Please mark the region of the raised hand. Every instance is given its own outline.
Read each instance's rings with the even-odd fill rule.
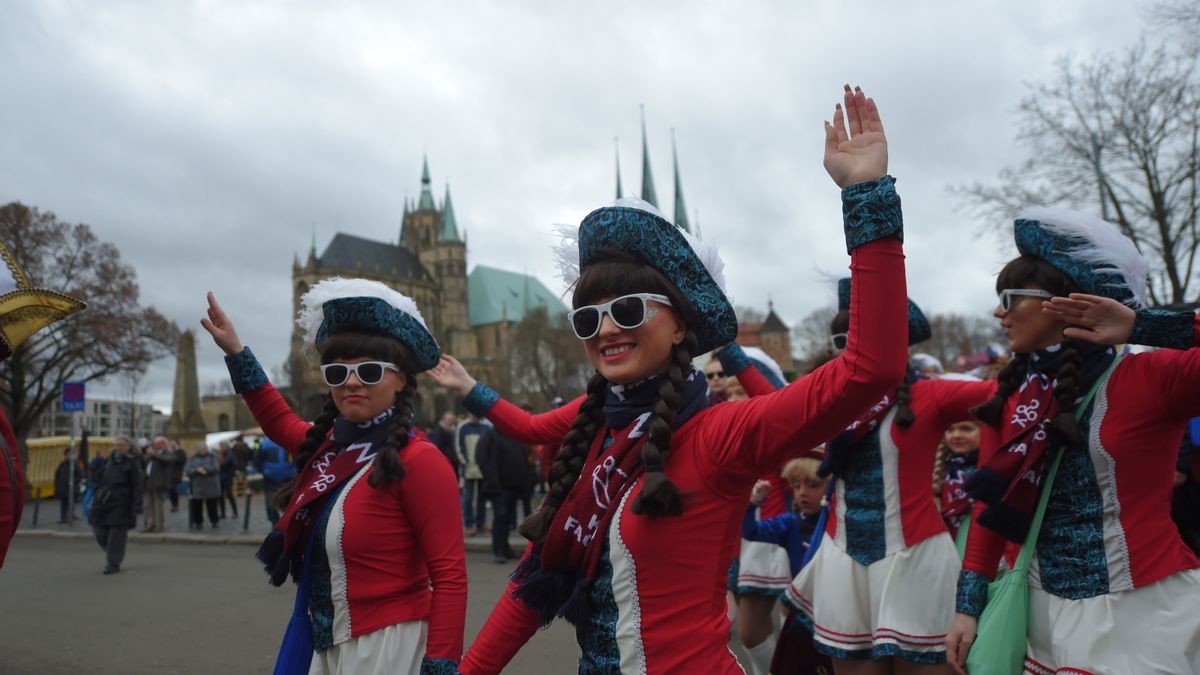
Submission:
[[[476,381],[458,360],[447,354],[442,354],[438,364],[426,372],[436,382],[442,386],[455,391],[465,396],[475,387]]]
[[[233,323],[223,311],[212,292],[208,292],[207,297],[208,302],[207,317],[201,318],[201,325],[212,337],[217,346],[228,355],[240,353],[244,348],[237,334]]]
[[[838,186],[844,188],[848,186],[878,179],[887,173],[888,158],[886,137],[876,104],[871,98],[867,98],[860,88],[852,89],[847,83],[844,90],[844,110],[842,104],[836,105],[832,123],[825,122],[826,141],[824,159],[824,166],[831,177]]]
[[[1136,315],[1133,309],[1113,299],[1080,293],[1073,293],[1068,297],[1054,297],[1042,303],[1044,314],[1071,325],[1063,331],[1063,337],[1108,345],[1124,344],[1130,337],[1134,326]]]
[[[761,505],[770,491],[771,485],[769,481],[759,480],[754,485],[750,498],[750,503],[757,506]]]

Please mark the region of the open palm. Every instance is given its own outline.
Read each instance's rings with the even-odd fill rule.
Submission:
[[[832,124],[826,121],[825,128],[826,138],[824,165],[830,176],[840,188],[877,179],[886,174],[888,162],[887,141],[876,103],[859,89],[845,85],[844,107],[840,104],[836,106]]]

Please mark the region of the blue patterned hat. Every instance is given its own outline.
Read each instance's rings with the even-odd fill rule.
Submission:
[[[1018,250],[1023,255],[1032,255],[1047,261],[1067,275],[1086,293],[1113,299],[1134,308],[1146,307],[1149,266],[1131,241],[1121,233],[1115,225],[1097,217],[1064,208],[1037,207],[1028,209],[1019,214],[1014,224],[1014,235]]]
[[[912,300],[908,298],[908,345],[912,346],[930,339],[932,335],[930,324],[922,311]],[[838,311],[849,310],[851,294],[851,278],[840,278],[837,285],[838,299]]]
[[[617,250],[632,254],[664,275],[688,301],[701,325],[691,326],[699,340],[699,354],[733,342],[738,332],[737,320],[732,305],[724,293],[723,264],[714,246],[692,237],[671,223],[650,204],[638,199],[622,199],[592,212],[583,219],[577,231],[560,230],[565,242],[555,252],[565,281],[570,285],[578,276],[579,270],[597,260],[604,249]]]
[[[318,348],[331,335],[345,331],[357,331],[380,334],[395,338],[407,347],[412,354],[418,373],[436,366],[440,357],[440,350],[413,300],[379,282],[363,279],[330,278],[315,284],[301,299],[302,308],[296,323],[304,330],[306,342]]]

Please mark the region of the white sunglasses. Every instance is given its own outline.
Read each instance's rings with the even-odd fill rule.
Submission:
[[[576,336],[583,341],[598,335],[604,314],[608,315],[617,327],[627,330],[637,328],[655,315],[657,310],[649,306],[648,301],[653,301],[666,306],[672,306],[670,299],[663,295],[648,293],[635,293],[616,298],[604,304],[582,306],[568,313],[568,319]]]
[[[1051,293],[1043,290],[1031,289],[1005,289],[999,292],[999,301],[1001,309],[1005,313],[1010,312],[1014,303],[1014,296],[1032,297],[1046,299],[1056,297]]]
[[[385,371],[389,370],[400,372],[399,368],[393,363],[379,361],[366,361],[353,364],[341,363],[333,363],[322,365],[321,370],[325,383],[331,387],[338,387],[343,385],[348,381],[350,373],[354,373],[362,384],[368,386],[375,385],[382,381]]]

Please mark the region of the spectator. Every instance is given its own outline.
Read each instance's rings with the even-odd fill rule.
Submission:
[[[489,429],[477,416],[468,413],[468,420],[460,425],[458,432],[458,447],[463,474],[462,508],[467,536],[473,536],[480,531],[487,532],[488,530],[485,520],[486,508],[486,499],[480,491],[483,476],[479,465],[476,460],[476,451],[479,440]]]
[[[438,424],[432,428],[429,438],[447,458],[454,469],[456,476],[461,476],[461,468],[457,453],[454,449],[457,425],[457,419],[452,411],[445,411],[441,417]]]
[[[263,489],[266,502],[266,510],[268,519],[273,526],[278,522],[280,515],[273,498],[279,487],[291,480],[296,474],[296,468],[289,460],[285,451],[279,446],[268,439],[263,439],[257,452],[255,461],[261,469],[263,477]]]
[[[236,458],[239,469],[245,472],[250,472],[250,463],[252,458],[250,449],[243,437],[239,436],[233,440],[232,451]]]
[[[179,500],[179,486],[182,481],[184,468],[188,460],[186,453],[179,445],[176,440],[169,441],[170,451],[175,460],[171,467],[170,484],[168,491],[168,496],[171,503],[171,512],[178,512]]]
[[[169,449],[166,439],[158,435],[148,449],[143,459],[145,470],[145,516],[146,526],[143,532],[164,532],[165,520],[163,498],[170,487],[172,476],[172,466],[177,463],[174,453]]]
[[[1200,555],[1200,478],[1194,474],[1195,461],[1200,453],[1200,449],[1193,443],[1189,433],[1184,433],[1177,460],[1173,483],[1174,487],[1171,514],[1183,540],[1193,551]]]
[[[222,441],[219,445],[219,451],[218,456],[221,492],[220,505],[220,519],[226,518],[226,501],[230,504],[233,517],[237,518],[237,503],[233,493],[233,484],[236,472],[241,468],[238,462],[238,458],[231,448],[228,442]]]
[[[527,471],[529,475],[528,486],[519,495],[519,502],[522,508],[522,519],[530,517],[532,511],[532,498],[534,489],[540,482],[541,478],[538,468],[538,463],[540,455],[540,446],[536,447],[528,445],[524,445],[526,452],[525,458]],[[514,530],[517,524],[515,508],[509,511],[509,528]],[[533,407],[531,403],[526,402],[521,404],[522,409],[529,413],[533,414]]]
[[[728,379],[718,358],[715,354],[709,361],[704,369],[708,387],[708,395],[710,403],[718,403],[726,400],[726,385],[729,379],[734,379],[730,376]]]
[[[64,524],[75,520],[73,508],[79,494],[85,471],[85,467],[82,461],[72,449],[68,448],[63,451],[63,459],[57,467],[55,474],[55,493],[60,503],[60,524]]]
[[[189,480],[189,524],[192,529],[200,530],[203,526],[203,516],[202,509],[207,512],[210,523],[213,528],[218,527],[218,504],[221,498],[220,469],[216,458],[210,451],[207,445],[202,442],[196,446],[196,450],[186,465],[186,474]]]
[[[477,447],[477,461],[482,473],[481,493],[490,496],[493,504],[492,545],[495,562],[500,565],[517,556],[510,547],[508,536],[514,521],[514,514],[517,500],[531,491],[533,482],[527,458],[531,450],[527,445],[518,442],[491,428],[480,437]]]
[[[127,437],[119,437],[114,440],[113,450],[95,477],[96,493],[92,503],[89,522],[100,546],[106,553],[106,565],[102,573],[111,574],[119,572],[123,561],[128,530],[136,525],[137,516],[141,511],[144,481],[142,469],[135,457],[131,453],[131,443]]]

